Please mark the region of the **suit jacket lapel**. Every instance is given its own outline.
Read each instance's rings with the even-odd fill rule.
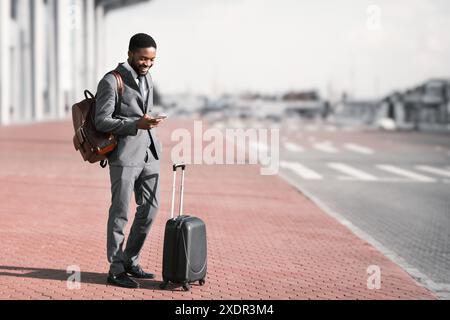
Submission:
[[[117,71],[122,75],[124,83],[136,91],[137,91],[139,97],[138,102],[142,111],[145,113],[144,106],[143,98],[140,92],[139,86],[137,84],[132,75],[123,65],[124,64],[119,64],[118,68],[117,66]]]

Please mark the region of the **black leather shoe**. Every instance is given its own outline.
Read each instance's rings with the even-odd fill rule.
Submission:
[[[107,279],[107,283],[113,285],[125,288],[139,288],[139,284],[129,277],[126,273],[127,272],[124,272],[117,275],[112,275],[110,272]]]
[[[137,266],[125,267],[125,270],[131,277],[145,279],[154,279],[155,277],[155,275],[154,274],[145,272],[139,265]]]

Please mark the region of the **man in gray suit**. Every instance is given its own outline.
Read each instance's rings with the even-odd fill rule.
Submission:
[[[159,178],[161,150],[161,146],[153,130],[160,124],[162,120],[150,117],[149,114],[153,105],[153,84],[149,71],[155,61],[157,45],[151,36],[144,34],[137,34],[131,38],[130,43],[127,62],[120,64],[116,70],[122,77],[124,84],[124,89],[120,106],[118,106],[118,86],[115,76],[111,73],[106,74],[98,86],[96,101],[95,125],[97,130],[115,134],[118,140],[118,147],[108,155],[112,197],[107,228],[107,256],[110,266],[107,282],[113,285],[129,288],[138,288],[139,284],[129,277],[152,279],[154,275],[143,270],[139,264],[139,254],[157,213],[159,204]],[[123,251],[124,238],[124,229],[128,219],[129,204],[134,190],[137,210],[126,245]]]

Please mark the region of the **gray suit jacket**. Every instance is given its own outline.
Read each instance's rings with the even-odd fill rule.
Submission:
[[[149,114],[153,105],[153,83],[149,72],[146,77],[149,88],[148,99],[144,102],[138,86],[133,78],[132,74],[121,64],[116,69],[122,76],[124,84],[124,89],[121,106],[115,111],[118,100],[118,96],[117,81],[113,74],[109,73],[105,75],[98,85],[96,100],[95,125],[98,131],[115,134],[118,140],[118,145],[116,149],[108,155],[108,159],[111,166],[139,166],[144,165],[145,156],[146,152],[149,147],[155,159],[159,159],[162,151],[161,146],[153,130],[137,130],[137,121],[147,113]]]

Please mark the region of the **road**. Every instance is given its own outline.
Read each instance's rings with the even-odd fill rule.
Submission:
[[[450,133],[390,132],[361,127],[344,127],[321,123],[300,123],[292,120],[270,126],[280,129],[280,175],[316,202],[360,236],[372,244],[409,272],[417,280],[444,298],[450,298]],[[236,127],[261,127],[261,124],[237,122]]]
[[[450,133],[390,132],[376,130],[344,128],[325,124],[307,124],[296,127],[292,126],[283,126],[281,132],[281,174],[301,190],[306,192],[333,212],[363,232],[364,236],[381,244],[384,251],[394,253],[394,258],[413,274],[420,281],[444,296],[449,292],[450,283]]]

